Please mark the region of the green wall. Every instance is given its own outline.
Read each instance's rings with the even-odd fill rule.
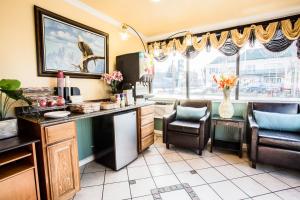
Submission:
[[[93,129],[92,122],[93,122],[92,118],[88,118],[84,119],[81,119],[76,121],[77,128],[77,132],[78,148],[79,160],[81,160],[89,156],[93,155],[92,147],[93,145]]]

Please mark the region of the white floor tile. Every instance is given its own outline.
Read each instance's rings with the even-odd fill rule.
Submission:
[[[210,157],[217,156],[215,154],[210,152],[210,151],[207,150],[208,148],[204,150],[203,149],[201,157]]]
[[[176,173],[177,178],[178,178],[181,183],[187,183],[191,186],[194,186],[201,185],[205,184],[205,182],[197,173],[193,174],[189,172],[185,172],[181,173]]]
[[[156,149],[160,152],[158,153],[164,154],[168,154],[177,152],[176,151],[176,150],[174,146],[172,148],[171,145],[169,149],[168,150],[165,146],[163,147],[159,147]]]
[[[81,166],[79,168],[80,174],[84,173],[85,165]]]
[[[145,156],[146,163],[149,165],[151,165],[165,163],[165,162],[162,156],[160,155],[152,155],[150,156]]]
[[[251,176],[251,177],[264,186],[268,189],[272,191],[272,192],[289,188],[289,186],[275,178],[268,174],[257,174],[259,175],[255,175]]]
[[[248,197],[248,196],[232,183],[229,181],[223,181],[225,182],[221,182],[210,184],[213,189],[223,198],[221,199],[228,200],[243,199]]]
[[[176,151],[178,152],[178,154],[184,159],[186,160],[191,159],[200,158],[200,156],[195,152],[190,151],[183,149],[185,150],[181,149]]]
[[[147,166],[139,166],[141,167],[136,167],[128,168],[128,170],[129,180],[133,180],[138,179],[151,177],[150,171],[149,170]]]
[[[169,154],[164,154],[162,155],[165,160],[167,161],[165,162],[174,162],[184,160],[176,153],[167,153]]]
[[[120,183],[116,183],[108,184],[104,185],[103,198],[103,200],[119,200],[131,198],[130,194],[129,183],[127,182],[118,182]]]
[[[163,163],[165,164],[150,165],[148,166],[150,171],[153,177],[154,176],[158,176],[171,174],[173,173],[172,171],[167,164]]]
[[[183,172],[192,170],[192,168],[184,161],[179,161],[175,162],[169,163],[170,168],[172,169],[174,173]]]
[[[78,192],[76,194],[74,198],[74,200],[101,200],[102,196],[103,185],[100,186],[95,186],[83,188]]]
[[[146,196],[134,198],[131,200],[154,200],[152,195],[147,195],[149,196]]]
[[[300,198],[300,192],[294,189],[288,189],[290,190],[285,190],[274,193],[284,200],[299,200]]]
[[[267,194],[255,197],[251,198],[254,200],[281,200],[278,196],[273,193],[269,193],[271,194]]]
[[[166,175],[162,176],[154,177],[153,178],[158,188],[168,186],[175,185],[180,183],[178,179],[177,179],[175,175],[171,174],[173,175]]]
[[[158,155],[159,153],[157,149],[155,148],[149,148],[147,149],[143,152],[144,157],[145,156],[154,155]]]
[[[87,173],[82,175],[81,182],[81,187],[94,186],[103,184],[104,180],[104,172],[96,172],[94,173]]]
[[[248,177],[242,177],[244,178],[239,178],[232,180],[232,182],[247,194],[251,197],[266,194],[271,192],[263,186],[252,179]]]
[[[108,183],[120,182],[124,181],[128,181],[127,169],[125,168],[122,169],[118,171],[106,171],[105,178],[105,184]]]
[[[100,172],[105,171],[105,166],[102,165],[94,161],[92,162],[91,162],[87,164],[86,165],[85,170],[84,168],[84,173]]]
[[[213,189],[211,189],[211,187],[207,185],[203,185],[201,186],[193,187],[193,189],[197,195],[200,199],[201,200],[221,200],[221,199]]]
[[[162,199],[163,200],[191,200],[191,199],[186,191],[182,189],[183,190],[179,190],[168,192],[162,193],[160,194]]]
[[[228,163],[224,160],[220,158],[217,156],[213,157],[208,157],[204,158],[209,164],[215,167],[218,166],[227,165]]]
[[[197,172],[206,182],[211,183],[215,182],[220,181],[226,180],[226,178],[219,172],[215,169],[213,168],[209,168],[205,169],[197,170]]]
[[[230,179],[246,176],[246,174],[242,173],[242,172],[231,165],[227,165],[223,166],[216,167],[216,168],[220,173],[229,179]]]
[[[186,161],[194,170],[207,168],[212,167],[202,158],[198,158],[194,159],[186,160]]]
[[[245,161],[237,155],[231,154],[222,154],[218,156],[220,157],[226,161],[227,162],[231,164],[235,164],[240,163]]]
[[[248,175],[253,175],[257,174],[264,173],[264,171],[259,169],[252,168],[248,162],[242,162],[244,163],[233,164],[234,166],[244,173]]]
[[[132,197],[136,197],[148,195],[151,195],[151,190],[156,188],[155,184],[152,178],[145,178],[147,179],[142,179],[136,180],[136,183],[134,184],[130,184],[131,193]]]
[[[296,187],[300,186],[300,173],[296,171],[290,170],[284,170],[280,171],[272,172],[270,174],[285,183],[292,187]]]
[[[257,169],[262,170],[265,172],[269,172],[278,171],[282,169],[280,168],[275,166],[264,164],[258,163],[256,167]]]
[[[144,158],[141,154],[137,159],[128,165],[128,167],[133,167],[142,166],[146,166],[146,163]]]

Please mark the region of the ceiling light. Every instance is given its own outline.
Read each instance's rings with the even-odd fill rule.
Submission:
[[[122,31],[120,32],[120,36],[122,40],[127,40],[129,36],[128,32],[129,30],[129,29],[136,33],[140,40],[143,46],[145,53],[148,53],[148,51],[146,47],[145,43],[142,38],[140,34],[131,26],[127,24],[123,23],[121,29],[122,27]]]
[[[122,31],[120,32],[120,36],[122,40],[127,40],[129,38],[128,29],[127,25],[126,24],[122,24]]]
[[[150,0],[157,3],[158,2],[160,2],[160,0]]]

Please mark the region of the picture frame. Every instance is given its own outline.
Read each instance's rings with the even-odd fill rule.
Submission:
[[[102,74],[109,73],[109,54],[108,52],[109,34],[59,15],[34,5],[35,26],[36,34],[37,66],[38,76],[45,77],[55,77],[59,70],[64,71],[64,75],[68,75],[74,78],[91,78],[96,79],[101,78]]]

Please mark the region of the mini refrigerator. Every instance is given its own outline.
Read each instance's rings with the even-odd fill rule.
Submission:
[[[96,160],[106,166],[115,170],[118,170],[124,167],[133,161],[138,157],[137,144],[137,115],[135,110],[133,111],[123,112],[116,114],[108,115],[97,117],[94,121],[94,138],[95,144],[94,144],[96,152],[95,152],[100,158]]]

